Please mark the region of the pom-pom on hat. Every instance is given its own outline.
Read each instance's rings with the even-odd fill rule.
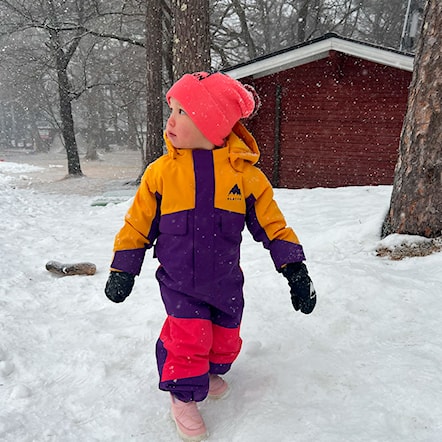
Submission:
[[[177,81],[169,90],[166,95],[166,99],[169,104],[171,97],[175,98],[205,137],[216,146],[222,146],[233,127],[240,119],[250,117],[257,106],[256,93],[251,86],[242,84],[228,75],[220,73],[197,72],[192,74],[186,74]]]

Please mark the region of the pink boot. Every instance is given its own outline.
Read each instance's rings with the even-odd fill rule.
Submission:
[[[196,402],[192,401],[186,403],[178,400],[175,396],[171,395],[172,403],[171,405],[172,417],[175,422],[179,434],[183,440],[191,442],[204,440],[207,436],[207,431],[203,420],[197,407]]]
[[[229,391],[229,387],[228,383],[219,376],[218,375],[210,374],[209,377],[209,387],[208,396],[213,399],[219,399],[225,397]]]

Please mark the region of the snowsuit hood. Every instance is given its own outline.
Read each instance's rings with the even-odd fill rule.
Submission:
[[[225,146],[228,150],[229,159],[230,163],[235,170],[239,172],[243,171],[246,163],[254,165],[259,161],[260,153],[258,146],[254,137],[245,127],[241,122],[237,122],[226,140]],[[173,159],[177,158],[181,154],[180,150],[175,148],[164,131],[164,137],[168,154]]]

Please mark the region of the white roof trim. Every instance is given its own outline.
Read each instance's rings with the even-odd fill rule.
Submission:
[[[327,57],[331,49],[343,53],[377,63],[412,72],[414,56],[406,55],[380,48],[334,37],[330,37],[316,42],[256,61],[250,63],[227,71],[228,74],[234,78],[239,79],[250,76],[257,78],[275,73]]]

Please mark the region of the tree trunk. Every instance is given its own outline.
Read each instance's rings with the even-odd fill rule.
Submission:
[[[173,58],[174,80],[179,79],[183,74],[199,71],[206,71],[210,69],[209,0],[172,0],[173,6],[174,27],[173,46]]]
[[[407,110],[401,136],[398,162],[396,166],[390,208],[383,225],[382,232],[383,237],[393,233],[418,235],[433,238],[442,236],[442,65],[441,49],[442,45],[442,3],[438,0],[428,0],[424,15],[423,26],[417,50]]]
[[[69,94],[69,82],[66,69],[58,66],[59,62],[57,56],[57,64],[58,86],[59,91],[60,113],[62,134],[64,141],[65,148],[67,153],[68,171],[69,176],[82,176],[83,174],[80,166],[80,162],[75,135],[74,125],[71,102]]]
[[[146,166],[153,161],[160,157],[163,153],[163,140],[162,136],[163,126],[163,102],[162,79],[162,19],[161,0],[150,0],[146,9],[146,54],[147,70],[146,74],[147,94],[147,102],[146,143],[143,168],[141,174],[143,173]],[[141,175],[140,176],[137,181],[141,180]]]

